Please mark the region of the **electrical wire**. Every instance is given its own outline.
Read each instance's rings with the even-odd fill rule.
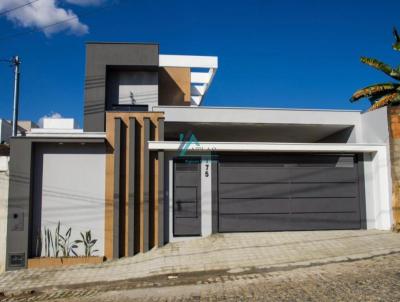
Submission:
[[[0,41],[1,41],[17,37],[23,35],[41,31],[48,28],[66,23],[70,22],[83,16],[94,14],[102,10],[104,10],[113,6],[117,4],[120,4],[125,1],[122,0],[121,1],[117,1],[112,3],[109,5],[100,7],[97,9],[87,13],[83,14],[79,15],[81,16],[76,15],[70,18],[43,26],[29,30],[3,36],[0,37]],[[40,0],[35,0],[38,1]]]
[[[0,16],[4,15],[11,12],[22,8],[31,4],[40,1],[38,0],[32,0],[34,1],[30,1],[26,3],[15,7],[4,11],[0,12]]]

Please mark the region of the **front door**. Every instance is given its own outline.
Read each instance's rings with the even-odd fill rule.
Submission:
[[[201,198],[201,187],[200,189],[201,177],[200,165],[201,161],[200,158],[188,158],[184,159],[176,159],[174,162],[174,187],[173,222],[173,232],[174,236],[201,236],[201,206],[200,202]]]

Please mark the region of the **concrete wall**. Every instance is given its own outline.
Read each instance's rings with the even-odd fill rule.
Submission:
[[[378,144],[376,143],[385,144],[389,144],[389,137],[388,118],[387,109],[388,108],[384,107],[373,111],[367,112],[361,114],[361,127],[362,131],[361,140],[363,143],[367,143]]]
[[[154,111],[165,112],[165,122],[207,122],[248,123],[291,124],[302,124],[317,125],[321,124],[334,125],[354,125],[358,128],[360,125],[361,117],[360,111],[330,110],[285,109],[263,108],[242,108],[238,107],[234,108],[226,107],[185,107],[163,106],[157,106]]]
[[[12,127],[11,123],[3,119],[0,119],[0,144],[4,142],[6,142],[8,143],[12,133]]]
[[[233,125],[237,124],[264,125],[269,125],[278,129],[283,127],[295,129],[293,131],[304,127],[300,131],[304,134],[316,132],[323,132],[324,128],[334,130],[322,137],[315,135],[317,140],[309,142],[314,142],[321,140],[337,131],[349,128],[351,131],[347,133],[342,133],[343,138],[345,135],[347,143],[363,143],[362,133],[361,111],[331,110],[286,109],[262,108],[249,108],[209,107],[188,107],[166,106],[156,106],[153,111],[165,112],[165,118],[166,126],[170,123],[196,123],[203,124],[224,123]],[[292,140],[285,140],[285,142],[297,142]],[[303,138],[301,142],[308,142]]]
[[[382,228],[387,229],[391,227],[392,222],[392,218],[390,200],[384,200],[380,197],[383,190],[392,191],[391,171],[390,138],[390,134],[388,120],[388,109],[384,107],[373,111],[365,112],[361,114],[361,142],[367,144],[382,144],[386,146],[384,153],[380,155],[376,154],[364,154],[364,161],[365,192],[367,208],[367,223],[370,228]],[[388,223],[383,225],[382,219]],[[378,158],[383,157],[383,159]],[[384,181],[386,179],[389,181]]]
[[[6,260],[6,246],[7,224],[8,200],[8,190],[9,184],[8,165],[9,157],[0,157],[0,273],[4,272],[5,268]]]
[[[99,250],[95,255],[100,256],[104,255],[105,178],[105,151],[103,145],[88,144],[84,145],[74,144],[63,145],[55,144],[39,144],[35,149],[35,159],[33,205],[33,229],[34,237],[32,241],[31,253],[38,255],[40,248],[36,243],[39,231],[46,227],[54,231],[60,220],[63,233],[70,227],[72,228],[71,240],[80,239],[80,232],[91,230],[92,238],[98,239],[95,248]],[[77,251],[79,255],[84,255],[83,245]],[[41,255],[44,256],[44,250],[42,246]]]
[[[158,70],[159,60],[159,46],[155,44],[111,43],[88,43],[86,49],[86,63],[85,94],[84,117],[84,131],[101,132],[105,131],[106,89],[106,72],[109,67],[122,69],[136,67],[142,70],[148,69]]]

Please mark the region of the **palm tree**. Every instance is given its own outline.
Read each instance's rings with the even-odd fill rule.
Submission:
[[[363,98],[367,98],[371,101],[371,106],[369,110],[373,110],[385,106],[400,103],[400,66],[396,68],[393,68],[390,66],[373,58],[361,57],[361,62],[370,66],[383,72],[398,82],[394,82],[382,83],[369,86],[356,91],[352,96],[350,100],[352,102],[358,101]],[[400,51],[400,37],[396,29],[397,28],[393,28],[393,34],[395,38],[395,42],[392,46],[395,51]]]

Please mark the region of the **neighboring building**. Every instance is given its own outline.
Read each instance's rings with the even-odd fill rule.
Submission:
[[[9,143],[9,141],[12,135],[12,122],[9,121],[4,119],[0,119],[0,144]],[[18,128],[17,130],[19,135],[23,135],[27,132],[31,130],[33,128],[37,128],[38,126],[34,123],[31,121],[18,121]]]
[[[6,247],[7,225],[8,198],[9,180],[9,174],[8,165],[9,157],[5,154],[9,153],[8,147],[4,145],[0,145],[0,273],[5,271],[6,263]]]
[[[54,231],[60,220],[63,233],[71,226],[71,240],[79,239],[79,233],[90,230],[93,238],[98,239],[95,255],[111,259],[133,255],[170,242],[224,232],[354,229],[375,229],[388,230],[392,227],[391,188],[388,118],[386,109],[363,113],[358,111],[211,107],[201,105],[218,67],[218,59],[214,57],[161,55],[157,44],[89,43],[86,49],[86,64],[84,129],[75,129],[73,120],[54,120],[44,125],[44,129],[33,129],[24,136],[11,139],[10,181],[7,256],[7,270],[28,267],[35,257],[46,256],[44,228]],[[82,255],[81,247],[76,251]]]

